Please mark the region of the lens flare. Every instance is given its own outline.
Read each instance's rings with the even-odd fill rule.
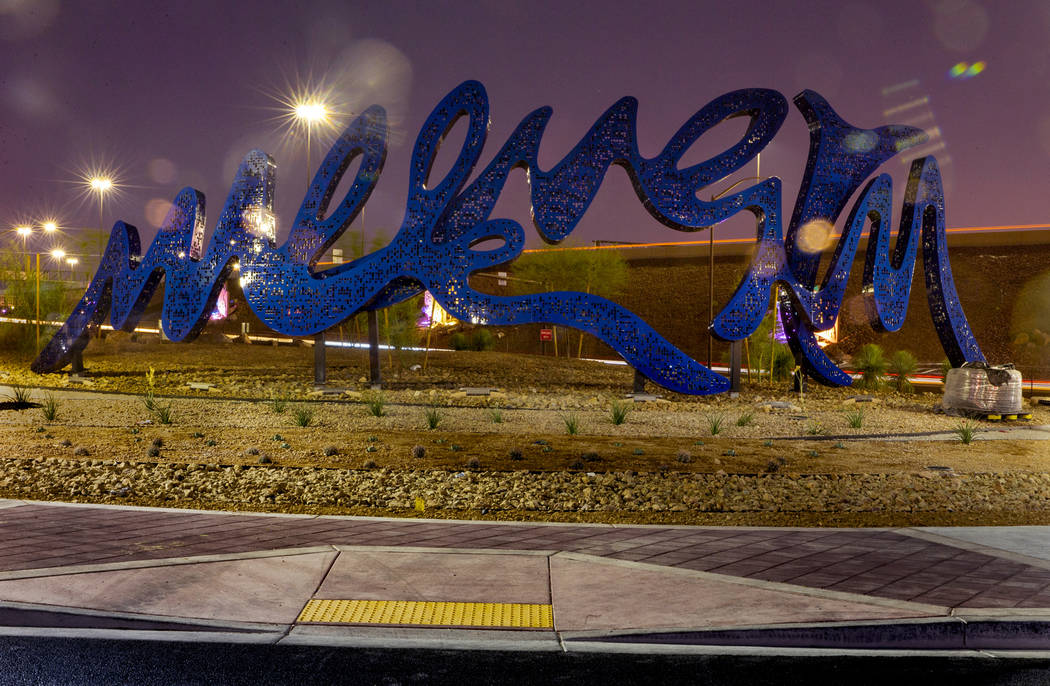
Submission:
[[[802,251],[810,254],[821,252],[830,245],[834,228],[831,222],[825,219],[818,218],[808,222],[799,228],[796,238],[796,247]]]

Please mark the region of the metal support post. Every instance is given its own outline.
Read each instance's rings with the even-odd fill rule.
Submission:
[[[741,388],[741,375],[743,340],[735,340],[730,343],[730,393],[739,393]]]
[[[377,313],[374,309],[367,312],[369,344],[370,382],[373,389],[377,389],[381,387],[381,379],[379,349],[379,330]]]
[[[324,386],[326,383],[326,355],[325,332],[321,331],[314,335],[314,386]]]
[[[635,394],[645,394],[645,385],[646,377],[642,373],[634,369],[633,392]]]

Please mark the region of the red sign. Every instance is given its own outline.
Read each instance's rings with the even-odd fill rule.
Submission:
[[[545,328],[540,330],[540,341],[546,342],[547,341],[552,341],[553,337],[553,330]]]

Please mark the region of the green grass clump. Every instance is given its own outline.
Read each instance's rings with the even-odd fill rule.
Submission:
[[[277,395],[276,393],[271,395],[270,402],[270,408],[274,414],[282,414],[286,411],[288,403],[288,398],[284,395]]]
[[[158,421],[162,424],[169,425],[173,423],[174,416],[170,402],[168,405],[158,405],[155,411]]]
[[[302,427],[308,427],[313,423],[314,415],[314,411],[312,408],[300,406],[294,409],[294,421],[297,426]]]
[[[819,422],[813,422],[806,426],[806,432],[811,435],[823,435],[827,433],[826,428]]]
[[[861,375],[858,386],[870,390],[876,390],[881,386],[888,364],[884,356],[883,348],[876,344],[866,344],[853,356],[852,365]]]
[[[376,393],[368,396],[365,400],[366,406],[368,407],[370,414],[376,417],[381,417],[385,415],[385,399],[381,393]]]
[[[578,434],[580,425],[578,416],[574,413],[563,416],[563,422],[564,422],[567,434],[572,435]]]
[[[750,425],[753,423],[754,417],[753,413],[749,412],[745,412],[738,417],[736,421],[736,425],[741,427],[745,427]]]
[[[491,408],[488,412],[489,417],[492,423],[498,424],[503,423],[503,417],[501,409],[497,408]]]
[[[11,389],[12,393],[9,397],[12,401],[20,405],[29,405],[31,401],[31,390],[29,387],[19,384],[12,384]]]
[[[913,354],[905,350],[899,350],[893,354],[888,363],[888,371],[895,376],[894,383],[896,390],[901,393],[910,393],[914,390],[912,385],[908,379],[908,376],[914,375],[918,368],[918,360]]]
[[[964,444],[968,445],[975,439],[978,426],[974,423],[968,421],[953,429],[954,433],[958,436],[960,441]]]
[[[612,401],[610,408],[610,419],[614,425],[622,425],[625,421],[631,409],[630,405],[627,403],[619,401]]]
[[[850,428],[858,429],[863,426],[864,416],[864,409],[861,407],[857,407],[852,409],[846,410],[843,414]]]
[[[47,422],[54,422],[58,415],[58,403],[50,392],[45,397],[45,398],[40,410],[43,417]]]
[[[424,417],[426,425],[429,430],[435,430],[442,420],[442,414],[438,408],[434,407],[424,409]]]
[[[720,414],[710,415],[706,417],[710,434],[714,436],[720,433],[725,419],[724,413],[718,413]]]

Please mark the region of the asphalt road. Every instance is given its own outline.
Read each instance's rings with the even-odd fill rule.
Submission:
[[[1040,685],[1050,683],[1050,659],[1002,659],[967,657],[824,657],[659,655],[356,649],[316,647],[44,638],[0,637],[0,683],[7,685],[91,684],[180,685],[340,684],[582,684],[725,684],[729,685],[782,684],[877,684],[898,683]]]

